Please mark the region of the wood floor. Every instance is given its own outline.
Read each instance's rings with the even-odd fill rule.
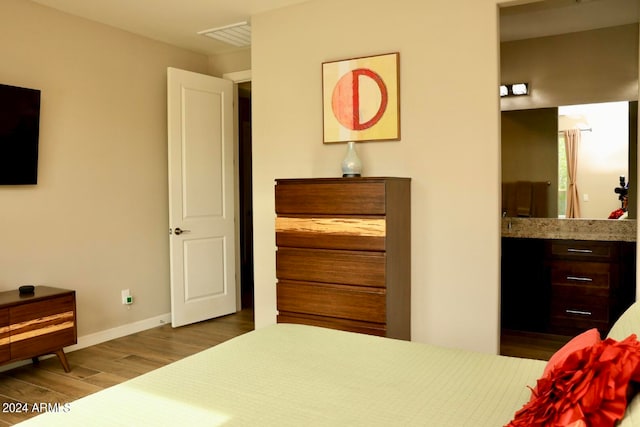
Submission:
[[[543,360],[547,360],[559,349],[570,340],[571,337],[549,334],[533,333],[521,331],[503,330],[501,333],[500,350],[500,354],[510,356],[536,359]]]
[[[170,325],[166,325],[68,353],[67,357],[72,371],[66,374],[56,357],[43,360],[37,365],[28,365],[0,373],[0,426],[12,425],[38,414],[32,411],[35,404],[48,403],[61,405],[119,383],[193,354],[254,329],[253,310],[243,310],[238,313],[204,322],[173,329]],[[16,404],[29,410],[25,413],[15,413]]]

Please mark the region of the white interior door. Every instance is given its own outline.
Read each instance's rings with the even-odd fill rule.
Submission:
[[[170,254],[172,320],[174,327],[196,322],[231,313],[236,311],[234,209],[233,134],[232,104],[233,86],[231,81],[173,68],[168,68],[168,135]]]

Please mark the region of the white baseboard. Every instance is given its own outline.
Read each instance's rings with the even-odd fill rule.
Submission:
[[[171,313],[161,315],[102,331],[87,335],[78,338],[77,344],[64,348],[66,354],[67,353],[114,339],[157,327],[171,322]],[[17,367],[32,363],[31,360],[24,360],[0,366],[0,372],[6,371]],[[55,355],[47,355],[40,358],[45,359],[51,357]]]
[[[65,348],[65,352],[70,352],[84,348],[114,339],[129,335],[163,325],[171,322],[171,313],[167,313],[162,315],[157,316],[103,331],[98,332],[80,337],[78,337],[78,343],[74,345]]]

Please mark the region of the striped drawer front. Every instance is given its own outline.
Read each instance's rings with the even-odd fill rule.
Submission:
[[[276,245],[281,246],[311,248],[325,248],[355,250],[374,250],[385,251],[386,220],[382,218],[354,218],[316,217],[310,218],[288,217],[278,217],[275,224],[276,232]]]
[[[380,288],[365,288],[357,286],[352,286],[281,281],[277,285],[277,307],[280,312],[303,313],[330,317],[357,320],[384,324],[386,320],[385,300],[386,296],[385,290]]]
[[[74,315],[74,311],[67,311],[62,313],[38,318],[33,320],[12,324],[9,327],[11,336],[9,342],[14,343],[43,335],[65,330],[75,329]]]
[[[34,354],[45,354],[65,346],[75,344],[77,340],[75,316],[75,302],[73,296],[68,295],[60,297],[9,308],[9,315],[10,323],[9,327],[11,356],[12,359],[30,357]]]
[[[4,362],[10,360],[10,345],[9,315],[9,309],[0,309],[0,362]]]
[[[280,247],[276,253],[276,260],[277,278],[281,280],[285,279],[312,282],[345,284],[360,286],[385,287],[385,272],[386,254],[379,252],[348,251],[295,248],[288,248]]]

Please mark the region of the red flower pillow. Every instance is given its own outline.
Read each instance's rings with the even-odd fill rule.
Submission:
[[[553,355],[548,362],[543,373],[543,377],[546,377],[555,366],[563,363],[570,354],[578,350],[595,345],[601,341],[600,333],[597,328],[593,328],[582,333],[574,337]]]
[[[590,346],[579,349],[568,355],[564,360],[552,367],[548,373],[538,380],[531,400],[518,411],[508,427],[570,427],[584,426],[611,427],[624,416],[627,404],[627,392],[630,382],[640,381],[640,344],[634,334],[622,341],[616,341],[610,338]]]

